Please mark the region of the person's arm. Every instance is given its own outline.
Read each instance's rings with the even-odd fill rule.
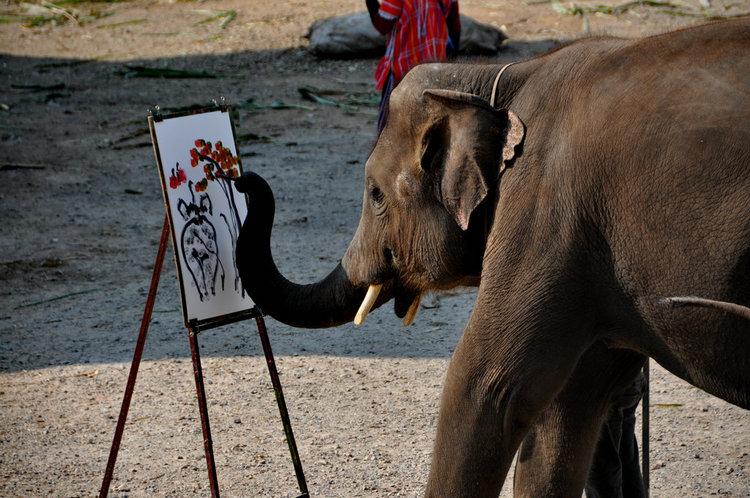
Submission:
[[[454,54],[459,52],[460,45],[461,27],[458,0],[455,0],[451,2],[446,20],[450,39],[454,48]]]
[[[385,18],[380,14],[380,5],[378,0],[365,0],[371,21],[376,30],[382,34],[386,34],[390,32],[395,24],[397,19],[395,17],[391,19]]]

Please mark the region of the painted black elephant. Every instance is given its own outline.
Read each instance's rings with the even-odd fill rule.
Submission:
[[[744,315],[750,302],[750,20],[742,19],[696,27],[643,39],[589,38],[506,68],[494,65],[422,65],[413,70],[393,92],[387,124],[367,162],[361,222],[340,264],[322,281],[306,285],[293,284],[278,272],[269,249],[274,205],[270,187],[253,173],[240,178],[237,189],[248,193],[250,208],[236,250],[244,285],[255,302],[272,317],[297,327],[329,327],[364,318],[371,307],[393,300],[396,314],[411,321],[421,293],[464,285],[479,285],[477,300],[450,363],[444,388],[426,496],[467,497],[497,496],[517,451],[515,490],[519,496],[581,496],[601,424],[613,397],[633,380],[648,356],[685,381],[734,404],[750,409],[750,323]]]
[[[208,194],[201,194],[198,203],[196,203],[193,188],[193,181],[188,181],[188,187],[191,197],[190,203],[180,198],[177,203],[177,209],[185,222],[181,232],[180,243],[180,250],[194,285],[200,301],[206,301],[216,294],[216,278],[219,271],[222,291],[224,287],[225,271],[218,253],[216,229],[207,216],[212,214],[213,210],[211,200]]]

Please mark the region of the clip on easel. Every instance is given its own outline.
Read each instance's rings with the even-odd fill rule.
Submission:
[[[197,336],[203,331],[249,319],[255,320],[273,387],[296,476],[301,498],[307,498],[309,494],[297,448],[265,324],[262,311],[255,305],[250,308],[205,319],[190,319],[186,301],[186,288],[182,275],[183,265],[187,265],[184,250],[181,259],[178,251],[176,230],[172,229],[178,273],[182,294],[183,313],[187,327],[197,394],[211,496],[216,498],[220,496],[209,422],[209,417]],[[226,115],[220,117],[228,123],[230,136],[226,143],[234,142],[234,129],[228,117],[229,108],[225,105],[161,117],[157,110],[149,116],[149,124],[165,196],[166,212],[148,294],[127,382],[99,496],[105,498],[108,494],[138,372],[154,305],[157,290],[169,239],[172,207],[159,149],[154,123],[168,119],[210,113]],[[224,159],[229,154],[229,162],[215,164],[216,168],[240,168],[238,153],[233,156],[228,148],[222,151]],[[183,183],[190,187],[190,195],[194,198],[191,181],[189,185],[183,169],[183,182],[175,182],[179,188]],[[218,170],[219,174],[212,178],[218,182],[225,171]],[[205,215],[202,221],[216,231]],[[221,249],[215,245],[213,254],[218,255]],[[200,196],[202,209],[204,197],[209,197],[208,193]],[[202,255],[201,265],[206,265],[206,255]],[[211,209],[212,199],[208,198],[209,207],[202,214]],[[221,283],[223,290],[225,282],[222,274]],[[221,146],[221,142],[217,142],[217,148]],[[232,230],[227,222],[227,230]],[[214,267],[218,270],[220,262]],[[246,298],[242,290],[242,299]],[[226,271],[223,265],[220,270]]]

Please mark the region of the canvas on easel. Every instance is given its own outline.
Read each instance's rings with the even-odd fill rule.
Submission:
[[[180,287],[183,316],[186,325],[194,321],[199,323],[251,309],[255,305],[243,289],[236,263],[236,240],[247,212],[244,195],[237,192],[231,179],[242,175],[241,163],[228,110],[215,109],[182,116],[168,117],[150,122],[165,203],[169,215]]]
[[[310,498],[272,350],[262,313],[244,291],[235,260],[237,238],[247,213],[246,198],[235,189],[233,180],[243,174],[228,106],[218,106],[169,116],[150,115],[148,121],[159,171],[166,211],[156,258],[124,394],[98,498],[107,498],[110,487],[150,323],[164,259],[171,231],[181,295],[183,316],[190,346],[211,497],[216,498],[220,496],[198,340],[201,331],[254,318],[260,339],[300,492],[299,498]]]

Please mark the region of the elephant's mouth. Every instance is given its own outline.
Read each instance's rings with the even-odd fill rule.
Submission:
[[[404,325],[408,326],[412,324],[419,308],[421,297],[421,292],[403,288],[396,282],[390,282],[386,284],[374,283],[370,285],[366,294],[355,316],[354,321],[355,325],[361,325],[373,307],[379,306],[386,302],[393,296],[394,301],[394,310],[396,315],[403,320]]]

